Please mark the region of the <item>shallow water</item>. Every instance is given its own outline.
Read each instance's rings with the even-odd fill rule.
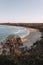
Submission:
[[[10,26],[0,25],[0,40],[1,40],[5,39],[8,35],[13,34],[17,34],[22,38],[30,34],[30,31],[27,29],[29,28],[21,27],[16,26],[18,27],[14,26]]]

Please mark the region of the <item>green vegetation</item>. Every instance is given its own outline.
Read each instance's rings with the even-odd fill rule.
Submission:
[[[18,56],[14,55],[8,56],[0,56],[0,65],[37,65],[35,64],[39,65],[43,65],[43,55],[41,54],[37,54],[39,55],[33,55],[27,56],[29,55],[25,56]]]

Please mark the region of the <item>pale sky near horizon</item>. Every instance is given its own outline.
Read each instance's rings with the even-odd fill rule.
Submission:
[[[5,22],[12,22],[10,23],[14,22],[12,23],[16,22],[19,23],[17,22],[22,22],[35,23],[39,23],[37,22],[42,23],[43,23],[43,0],[0,0],[0,23]]]

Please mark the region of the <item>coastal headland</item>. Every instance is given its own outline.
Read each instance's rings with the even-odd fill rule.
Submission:
[[[19,26],[26,27],[39,29],[43,29],[43,23],[0,23],[0,25],[8,25],[15,26]]]

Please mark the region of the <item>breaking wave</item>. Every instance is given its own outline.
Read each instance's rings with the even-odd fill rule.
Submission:
[[[27,36],[27,34],[28,36],[30,32],[28,28],[15,26],[10,26],[0,25],[0,40],[5,39],[8,35],[12,34],[16,34],[20,36],[22,38]]]
[[[26,28],[22,28],[24,29],[20,29],[16,32],[13,32],[13,34],[17,34],[22,38],[23,38],[30,34],[30,31]]]

